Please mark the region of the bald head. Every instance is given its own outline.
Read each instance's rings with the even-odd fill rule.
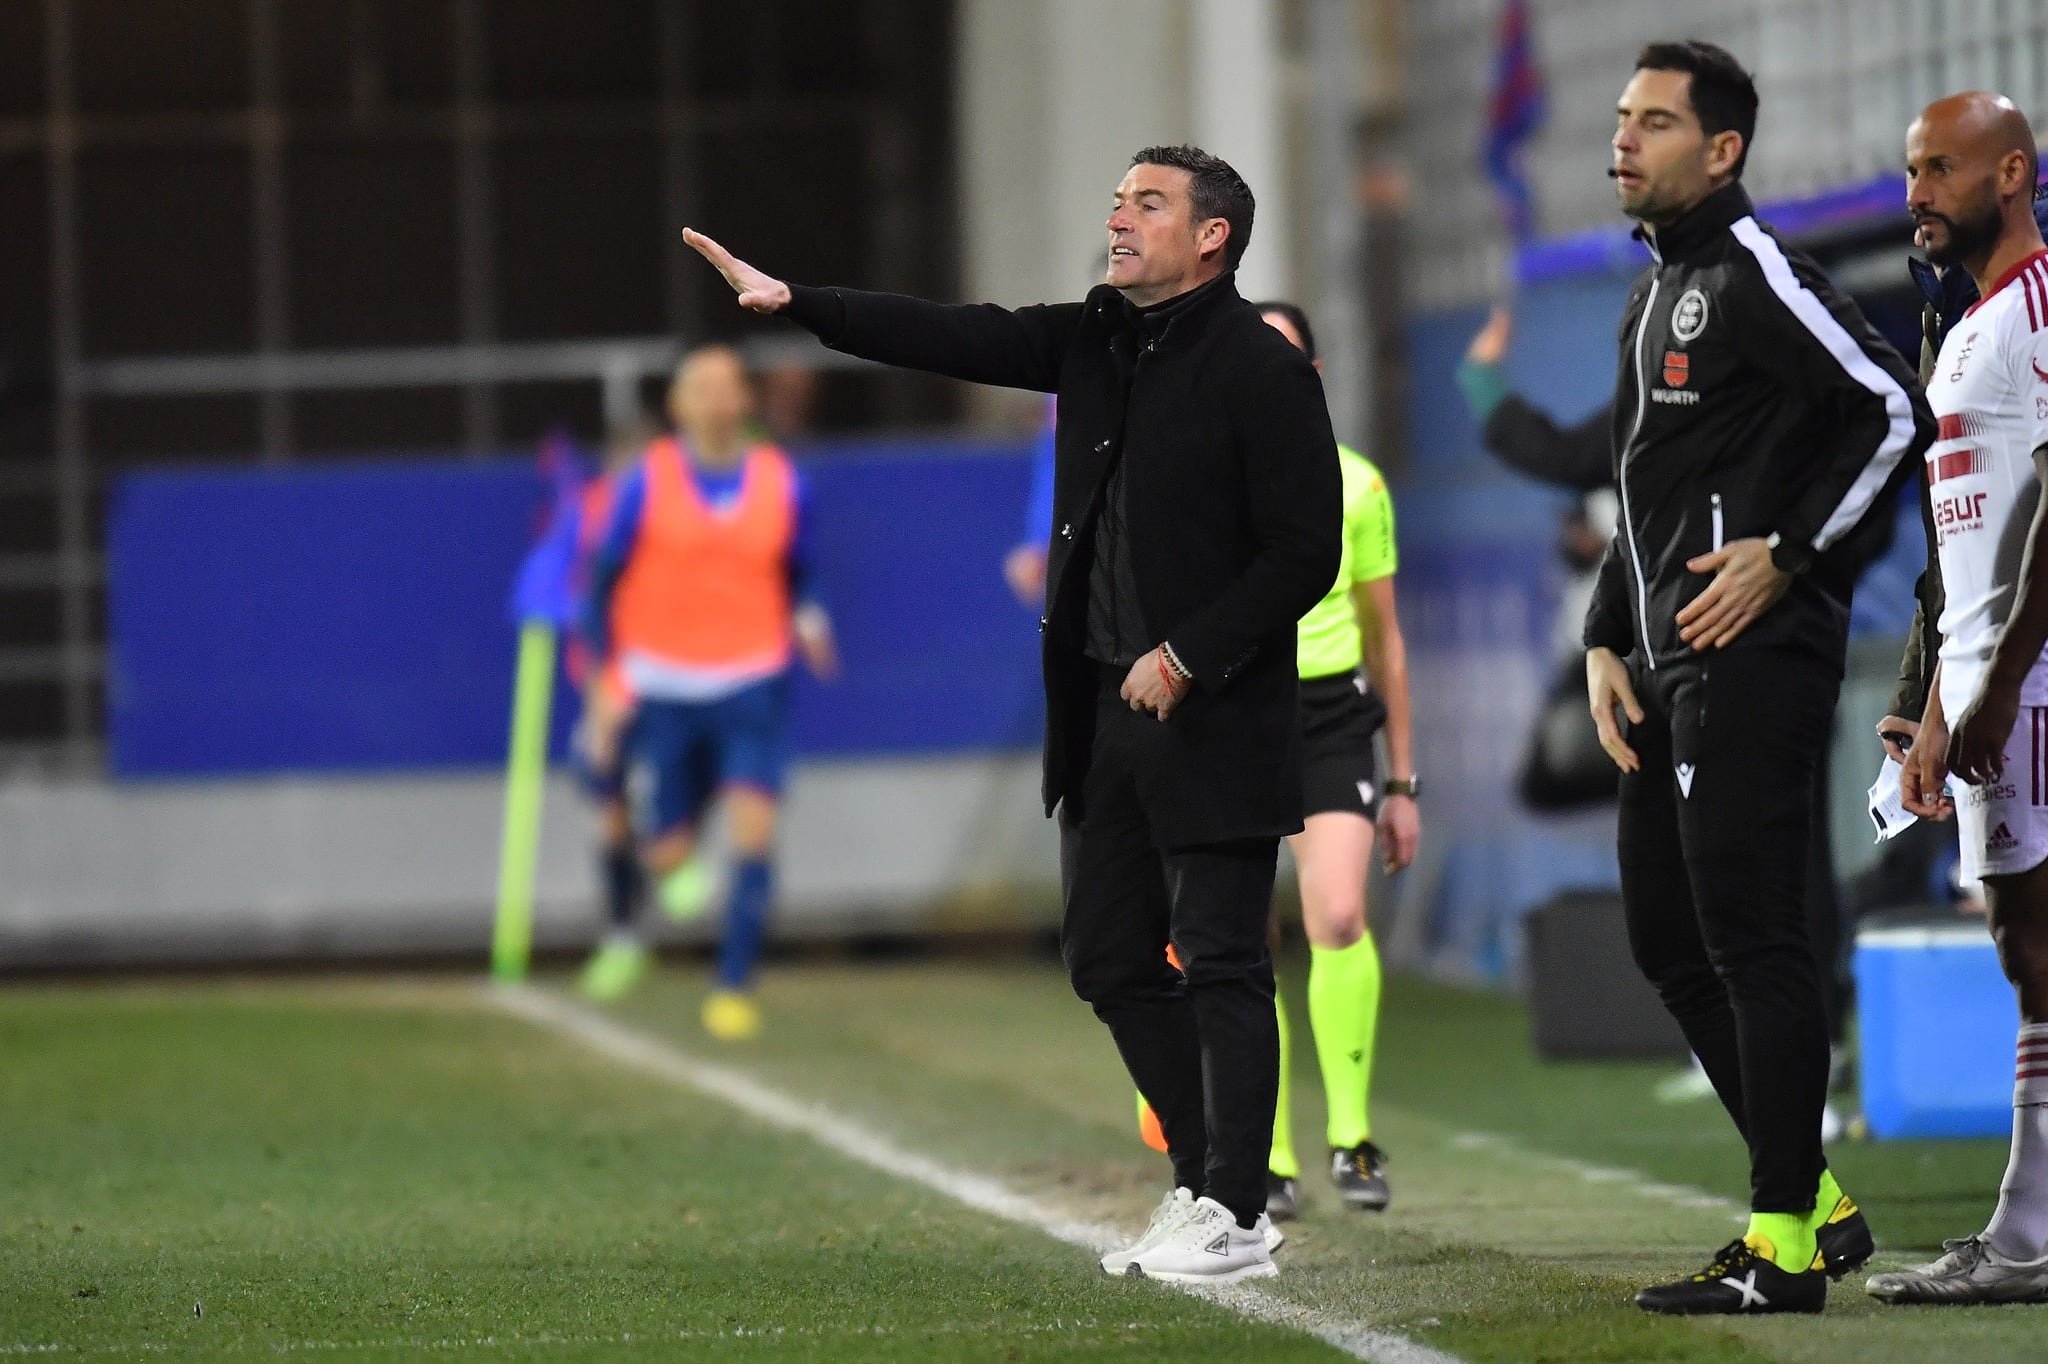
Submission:
[[[2029,195],[2038,174],[2037,151],[2029,120],[2008,97],[1989,91],[1970,91],[1946,97],[1926,106],[1915,125],[1993,164],[2008,156],[2017,155],[2023,159]]]
[[[1908,207],[1916,222],[1916,238],[1938,266],[1964,266],[1977,275],[1994,257],[2003,260],[2014,247],[2040,244],[2031,208],[2038,167],[2034,136],[2026,116],[2006,97],[1990,92],[1972,91],[1946,97],[1927,106],[1906,132]]]
[[[669,391],[669,413],[699,459],[720,465],[737,459],[744,446],[744,425],[752,409],[752,390],[743,361],[735,349],[714,343],[696,348],[686,354],[678,366]]]

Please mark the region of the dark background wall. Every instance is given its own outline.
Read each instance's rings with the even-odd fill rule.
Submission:
[[[705,225],[789,276],[944,294],[954,286],[950,0],[753,0],[741,5],[645,0],[16,0],[0,6],[0,362],[12,377],[0,391],[0,756],[96,761],[102,721],[104,491],[122,471],[169,462],[289,460],[364,452],[516,449],[555,423],[600,435],[599,387],[592,379],[495,380],[485,367],[465,383],[262,393],[254,381],[263,357],[316,351],[524,344],[600,337],[735,336],[755,325],[678,239],[682,224]],[[837,371],[818,378],[810,419],[827,430],[928,425],[957,415],[951,387],[903,376]],[[253,379],[242,391],[112,393],[96,380],[108,361],[184,355],[237,357]]]

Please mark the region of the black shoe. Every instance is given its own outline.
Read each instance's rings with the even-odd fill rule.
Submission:
[[[1830,1279],[1837,1280],[1863,1267],[1874,1253],[1874,1238],[1860,1210],[1847,1196],[1842,1196],[1828,1220],[1817,1230],[1816,1239],[1825,1272]]]
[[[1265,1212],[1274,1223],[1294,1220],[1298,1215],[1298,1185],[1295,1179],[1268,1172]]]
[[[1644,1311],[1670,1315],[1751,1314],[1789,1312],[1820,1313],[1826,1305],[1827,1276],[1818,1269],[1795,1273],[1782,1269],[1757,1253],[1744,1241],[1736,1240],[1721,1248],[1702,1271],[1682,1280],[1641,1290],[1633,1299]]]
[[[1331,1155],[1331,1178],[1344,1202],[1354,1208],[1372,1211],[1383,1211],[1390,1203],[1391,1191],[1385,1175],[1386,1153],[1369,1140],[1351,1148],[1333,1148]]]

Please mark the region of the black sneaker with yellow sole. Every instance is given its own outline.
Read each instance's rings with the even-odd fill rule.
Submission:
[[[1790,1312],[1819,1313],[1825,1308],[1828,1278],[1819,1268],[1798,1272],[1783,1270],[1747,1241],[1736,1240],[1721,1248],[1702,1271],[1675,1282],[1643,1289],[1634,1298],[1636,1305],[1645,1311],[1669,1315],[1743,1315]]]
[[[1874,1253],[1874,1238],[1865,1219],[1855,1204],[1845,1195],[1838,1199],[1836,1206],[1816,1233],[1816,1240],[1825,1272],[1830,1279],[1838,1280],[1864,1266]]]

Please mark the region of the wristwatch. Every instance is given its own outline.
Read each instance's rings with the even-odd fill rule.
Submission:
[[[1411,799],[1419,799],[1421,784],[1419,776],[1411,776],[1407,778],[1396,778],[1385,781],[1382,785],[1383,794],[1407,796]]]
[[[1779,571],[1795,576],[1806,573],[1814,563],[1815,554],[1811,547],[1797,542],[1784,540],[1780,533],[1773,532],[1766,539],[1771,561]]]

